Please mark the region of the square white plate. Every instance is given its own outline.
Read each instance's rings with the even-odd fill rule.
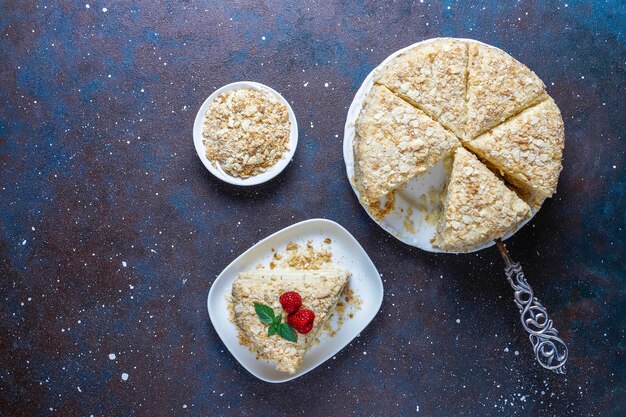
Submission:
[[[208,295],[207,306],[211,321],[221,339],[231,353],[251,374],[266,382],[277,383],[289,381],[305,374],[335,355],[367,327],[379,310],[383,299],[383,285],[379,273],[369,257],[361,246],[349,232],[337,223],[324,219],[312,219],[292,225],[273,234],[259,242],[246,251],[225,268],[212,285]],[[283,251],[288,243],[293,242],[303,245],[310,239],[317,249],[328,236],[332,241],[328,248],[332,254],[332,263],[351,272],[350,286],[363,303],[360,309],[353,309],[353,318],[347,318],[333,338],[322,333],[319,345],[314,345],[304,358],[302,366],[292,375],[276,370],[272,364],[264,360],[259,359],[246,348],[238,343],[236,326],[230,322],[226,296],[231,293],[232,285],[238,273],[255,269],[259,262],[267,266],[273,254],[272,249]]]

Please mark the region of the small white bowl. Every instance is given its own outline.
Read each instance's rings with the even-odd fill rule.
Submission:
[[[225,346],[247,371],[256,377],[266,382],[275,383],[287,382],[303,375],[319,366],[334,356],[363,331],[374,318],[380,309],[383,298],[383,284],[379,273],[364,249],[348,231],[335,222],[324,219],[310,219],[287,227],[258,242],[229,264],[214,281],[210,289],[207,300],[207,306],[211,322]],[[332,338],[325,334],[321,336],[319,344],[313,346],[305,356],[301,367],[292,375],[277,370],[270,362],[258,358],[245,347],[239,344],[237,328],[229,319],[227,295],[231,294],[233,283],[240,272],[254,270],[258,264],[270,264],[275,249],[284,248],[291,242],[305,246],[309,240],[318,248],[327,237],[333,239],[330,248],[333,264],[346,269],[352,273],[349,285],[362,301],[361,308],[353,312],[353,316],[344,322]],[[333,325],[338,317],[333,317]]]
[[[250,186],[260,184],[268,181],[278,175],[288,165],[294,154],[297,146],[298,138],[298,130],[296,117],[289,103],[277,92],[271,88],[259,83],[247,81],[240,81],[223,86],[212,93],[204,102],[201,106],[195,118],[193,129],[193,135],[194,145],[197,153],[206,168],[216,177],[228,183],[241,186]],[[250,88],[275,95],[279,101],[287,107],[289,119],[291,125],[290,134],[289,149],[277,163],[265,172],[255,176],[244,179],[232,176],[223,171],[219,164],[213,164],[206,156],[206,150],[203,140],[202,129],[203,131],[203,120],[207,109],[211,102],[220,94],[243,88]]]

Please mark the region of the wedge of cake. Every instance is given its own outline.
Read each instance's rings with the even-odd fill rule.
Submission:
[[[504,183],[472,154],[463,148],[458,148],[455,153],[453,165],[444,200],[443,212],[437,226],[436,234],[432,241],[434,246],[443,250],[450,251],[464,252],[490,241],[501,237],[509,231],[513,229],[531,213],[530,207],[512,191],[508,189]]]
[[[561,161],[564,145],[564,127],[560,111],[552,99],[548,98],[542,102],[525,110],[517,115],[487,132],[467,142],[466,146],[500,172],[507,180],[518,188],[523,196],[528,196],[528,202],[534,207],[539,207],[545,199],[551,197],[555,192],[562,165]]]
[[[469,140],[497,125],[528,107],[547,98],[544,85],[534,72],[501,50],[475,42],[469,42],[468,47],[469,56],[468,61],[467,96],[467,120],[465,134],[459,137]]]
[[[335,307],[349,279],[349,272],[342,269],[322,270],[256,270],[239,274],[232,286],[232,309],[235,323],[260,357],[273,363],[278,370],[293,374],[301,366],[303,358],[312,345],[324,325],[335,311]],[[304,328],[299,328],[297,322],[299,311],[303,317],[310,319],[310,323],[300,323]],[[297,294],[301,301],[301,309],[297,306],[293,306],[292,294]]]
[[[356,136],[354,142],[355,182],[362,201],[366,204],[376,203],[380,198],[403,185],[418,174],[426,171],[454,150],[460,143],[457,138],[424,112],[401,99],[384,86],[375,84],[364,100],[363,106],[356,123]]]
[[[460,137],[464,132],[467,111],[466,106],[466,72],[468,55],[466,42],[452,39],[440,38],[417,46],[396,56],[379,72],[374,77],[375,82],[384,85],[401,97],[422,110]]]

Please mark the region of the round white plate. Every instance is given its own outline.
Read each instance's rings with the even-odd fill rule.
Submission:
[[[240,81],[223,86],[212,93],[204,102],[198,111],[194,122],[193,131],[193,135],[194,145],[197,153],[204,165],[214,176],[228,183],[243,186],[250,186],[260,184],[268,181],[278,175],[288,165],[294,154],[298,143],[298,130],[296,117],[289,103],[277,92],[269,87],[259,83],[247,81]],[[289,149],[277,163],[265,172],[255,176],[244,179],[232,176],[223,171],[219,164],[213,164],[206,156],[206,149],[203,143],[202,129],[204,116],[209,105],[219,94],[242,88],[250,88],[269,93],[277,97],[281,103],[287,107],[289,119],[291,125],[290,134]]]
[[[433,247],[431,241],[435,234],[436,226],[426,221],[429,210],[425,209],[420,210],[417,201],[432,189],[442,190],[447,180],[443,162],[439,162],[433,168],[411,180],[401,189],[396,192],[394,209],[383,220],[378,220],[363,206],[366,211],[375,222],[390,234],[406,244],[431,252],[459,253],[458,252],[446,251]],[[359,193],[354,183],[354,163],[353,144],[355,136],[355,123],[361,110],[364,99],[373,86],[373,77],[375,72],[383,68],[391,59],[404,52],[419,45],[431,42],[442,38],[435,38],[413,44],[394,53],[388,57],[366,77],[356,94],[349,109],[344,131],[343,154],[348,178],[354,192],[360,200]],[[534,209],[532,215],[517,228],[503,236],[502,240],[509,238],[523,226],[537,213]],[[464,253],[477,251],[494,245],[493,241],[484,245],[473,248]],[[479,41],[467,39],[460,39],[475,42]],[[412,214],[408,215],[411,208]]]
[[[363,331],[376,315],[381,306],[383,298],[383,285],[378,271],[365,251],[352,235],[340,225],[332,221],[324,219],[311,219],[290,226],[275,233],[255,244],[227,266],[214,281],[208,294],[207,307],[212,324],[226,347],[245,369],[258,378],[267,382],[276,383],[285,382],[299,377],[316,368],[335,355]],[[361,308],[353,310],[353,316],[345,320],[332,338],[323,333],[320,338],[320,343],[313,346],[305,356],[301,367],[292,375],[277,370],[270,362],[258,358],[245,347],[239,344],[236,326],[230,321],[226,296],[231,294],[233,283],[239,273],[255,269],[259,263],[267,266],[272,258],[274,249],[282,252],[291,241],[305,246],[309,239],[317,249],[327,237],[333,241],[327,248],[332,254],[332,264],[346,269],[352,273],[349,285],[362,302]],[[331,323],[332,328],[337,328],[337,315],[333,315]]]

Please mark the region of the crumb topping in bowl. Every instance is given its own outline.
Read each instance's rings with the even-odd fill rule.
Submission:
[[[204,117],[202,133],[207,158],[215,166],[219,165],[224,172],[234,177],[247,178],[259,175],[278,163],[289,148],[290,131],[291,127],[287,108],[273,93],[250,88],[243,88],[220,94],[208,107]]]

